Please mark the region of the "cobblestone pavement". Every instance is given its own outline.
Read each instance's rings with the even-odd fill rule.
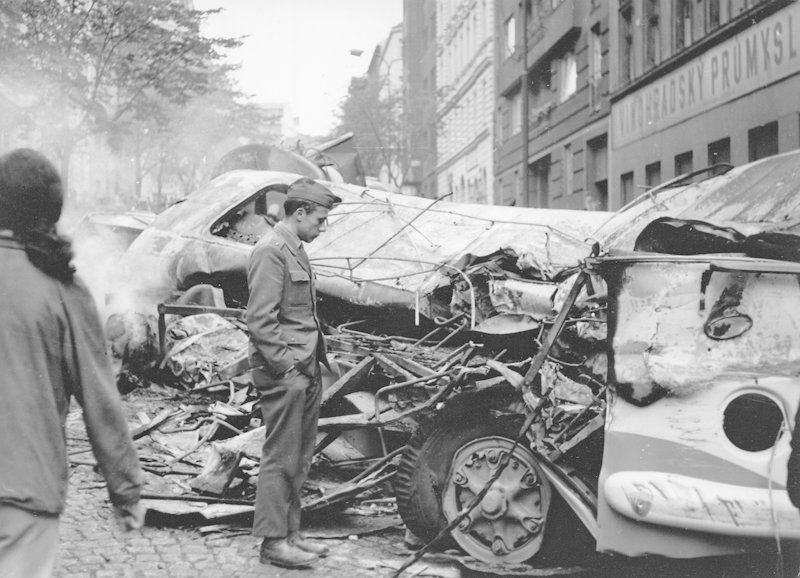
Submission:
[[[192,526],[170,527],[148,523],[142,531],[125,532],[116,526],[108,499],[104,479],[91,465],[71,465],[67,508],[61,518],[59,566],[55,576],[98,578],[125,577],[223,577],[227,578],[323,576],[337,578],[388,576],[404,562],[409,553],[403,544],[403,529],[397,517],[386,518],[381,529],[372,532],[340,525],[333,532],[320,522],[304,529],[308,535],[335,535],[323,541],[331,548],[331,555],[319,561],[312,569],[289,570],[259,563],[258,540],[250,535],[246,524],[204,534]],[[67,421],[68,451],[80,451],[88,446],[79,408],[73,408]],[[458,578],[461,574],[454,564],[431,563],[426,562],[412,567],[407,575],[438,576]],[[73,461],[92,463],[91,453],[73,454]],[[137,410],[134,404],[126,403],[126,411],[132,418]],[[380,529],[380,520],[365,520]]]

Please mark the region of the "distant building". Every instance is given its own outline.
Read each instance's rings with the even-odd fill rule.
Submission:
[[[497,204],[564,209],[604,209],[608,207],[609,58],[608,3],[592,0],[498,0],[495,31],[498,42],[495,48],[497,89],[496,118],[496,200]]]
[[[410,166],[403,185],[414,188],[415,194],[430,198],[437,197],[437,182],[436,167],[437,163],[436,76],[436,0],[404,0],[403,42],[403,60],[405,68],[407,139],[410,152]]]
[[[613,81],[611,100],[611,158],[612,208],[617,208],[652,187],[675,176],[718,163],[740,164],[800,147],[800,3],[784,0],[612,0],[610,5]]]
[[[287,144],[293,139],[297,138],[299,134],[298,128],[299,122],[299,118],[292,116],[291,106],[286,103],[261,103],[256,105],[260,108],[266,120],[266,124],[262,128],[262,132],[267,140],[276,143],[283,141]]]
[[[437,0],[436,8],[437,50],[436,68],[438,97],[437,110],[437,157],[438,195],[452,192],[454,201],[476,203],[492,203],[494,199],[493,145],[495,132],[493,119],[494,97],[494,64],[495,37],[494,22],[495,0]]]

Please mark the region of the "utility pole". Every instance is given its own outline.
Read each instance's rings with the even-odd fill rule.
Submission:
[[[518,195],[518,199],[517,206],[526,206],[528,201],[530,181],[528,161],[529,151],[529,101],[528,78],[528,4],[529,0],[523,0],[520,4],[522,9],[522,72],[520,81],[522,117],[522,129],[521,133],[522,143],[521,151],[522,159],[522,195]],[[542,193],[537,190],[537,206],[541,206],[541,200],[538,196]]]

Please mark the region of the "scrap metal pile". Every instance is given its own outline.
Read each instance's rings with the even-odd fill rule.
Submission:
[[[475,342],[466,316],[461,313],[433,325],[433,329],[420,337],[382,335],[358,330],[359,323],[345,324],[330,330],[328,341],[333,371],[326,371],[314,465],[303,506],[307,512],[375,492],[392,492],[388,483],[395,475],[398,459],[420,420],[434,420],[451,399],[470,393],[503,391],[510,411],[524,411],[521,396],[509,392],[508,384],[519,386],[531,356],[515,359],[506,348]],[[251,511],[264,432],[259,409],[259,398],[246,365],[247,332],[238,312],[208,306],[162,306],[164,357],[139,380],[140,384],[159,382],[169,386],[150,385],[162,393],[170,392],[171,401],[134,431],[145,471],[149,472],[148,508],[171,515],[199,514],[207,520]],[[551,399],[540,427],[544,435],[533,438],[553,459],[594,430],[603,409],[602,386],[588,371],[575,371],[582,365],[572,353],[571,362],[552,358],[543,365],[541,389]],[[582,325],[602,326],[600,311],[593,303],[587,317],[574,320],[575,336],[585,332]],[[533,344],[539,331],[522,339]],[[512,339],[503,341],[518,350]]]

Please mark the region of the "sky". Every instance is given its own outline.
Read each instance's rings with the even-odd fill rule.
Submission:
[[[375,46],[387,37],[391,28],[403,21],[402,0],[194,0],[195,9],[223,8],[223,12],[209,17],[204,32],[207,36],[246,37],[242,46],[229,54],[229,60],[241,66],[235,77],[242,91],[253,96],[256,103],[287,103],[292,116],[299,117],[299,131],[304,134],[324,136],[335,126],[335,112],[347,91],[351,77],[365,74]],[[351,49],[364,51],[361,56],[351,55]]]

